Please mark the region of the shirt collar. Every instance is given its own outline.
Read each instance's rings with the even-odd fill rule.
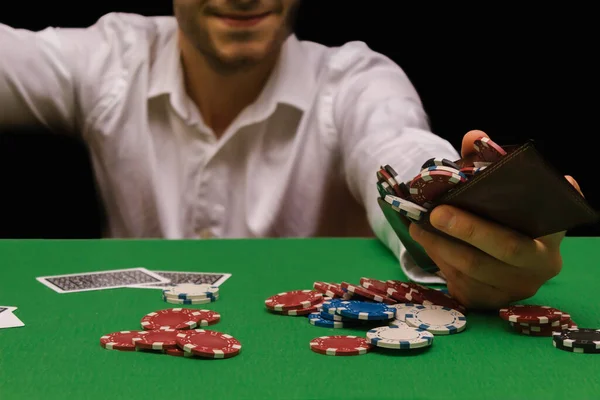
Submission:
[[[316,73],[312,67],[306,50],[294,34],[288,37],[283,45],[279,60],[256,102],[252,106],[254,115],[269,114],[273,112],[278,104],[286,104],[294,107],[302,111],[306,111],[312,102],[316,80]],[[148,100],[163,95],[169,95],[172,107],[185,119],[190,119],[190,103],[185,90],[183,74],[177,35],[175,30],[157,50],[157,54],[150,66]]]

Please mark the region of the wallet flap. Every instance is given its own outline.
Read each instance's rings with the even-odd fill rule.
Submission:
[[[533,142],[529,141],[515,150],[509,152],[505,157],[489,166],[466,183],[451,190],[441,197],[434,205],[446,204],[460,208],[534,238],[568,230],[577,226],[594,223],[598,220],[598,214],[572,185],[549,164],[534,147]],[[424,222],[428,225],[428,217]]]

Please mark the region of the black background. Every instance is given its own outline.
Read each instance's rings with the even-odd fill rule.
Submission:
[[[431,120],[433,131],[451,142],[459,150],[463,134],[472,129],[482,129],[500,144],[516,144],[528,139],[534,139],[539,150],[561,173],[575,176],[591,206],[600,211],[600,196],[597,186],[597,127],[598,87],[595,73],[598,69],[592,37],[591,9],[512,8],[460,9],[453,7],[441,10],[428,3],[423,9],[408,8],[402,1],[393,10],[387,1],[354,2],[347,0],[304,0],[300,10],[297,32],[298,37],[334,47],[353,40],[364,41],[373,49],[390,57],[404,69],[420,94]],[[0,203],[0,237],[84,238],[100,236],[102,212],[96,197],[87,153],[82,144],[65,137],[32,134],[0,135],[0,178],[3,182]],[[107,12],[130,12],[145,15],[172,15],[171,0],[160,0],[150,6],[130,5],[123,1],[118,7],[105,4],[77,5],[64,1],[35,4],[27,2],[0,6],[0,22],[18,28],[37,30],[50,26],[75,27],[89,26]],[[578,228],[568,232],[569,236],[598,236],[600,227],[595,225]]]

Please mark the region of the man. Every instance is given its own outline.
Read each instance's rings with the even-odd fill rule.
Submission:
[[[37,33],[0,26],[0,126],[36,123],[81,135],[90,148],[94,169],[109,219],[109,237],[286,237],[375,235],[400,258],[405,251],[378,208],[375,175],[378,165],[391,164],[405,181],[414,176],[423,162],[432,157],[455,159],[460,157],[448,142],[431,133],[418,95],[400,66],[356,41],[334,49],[308,42],[301,42],[291,33],[298,0],[174,0],[175,17],[147,17],[125,14],[109,14],[87,29],[47,29]],[[412,226],[411,235],[422,244],[445,275],[450,293],[470,308],[493,308],[534,295],[541,285],[561,271],[560,245],[564,232],[534,241],[456,209],[440,206],[431,214],[434,226],[471,244],[462,246]],[[411,279],[427,283],[440,281],[406,262],[400,264]],[[483,132],[467,132],[462,143],[462,152],[472,152],[473,140]]]

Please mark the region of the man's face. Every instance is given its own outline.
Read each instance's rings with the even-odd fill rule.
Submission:
[[[266,58],[277,53],[281,45],[291,32],[295,13],[300,0],[173,0],[175,14],[181,30],[186,38],[200,53],[204,55],[212,66],[222,73],[233,72],[250,67],[259,63]]]

